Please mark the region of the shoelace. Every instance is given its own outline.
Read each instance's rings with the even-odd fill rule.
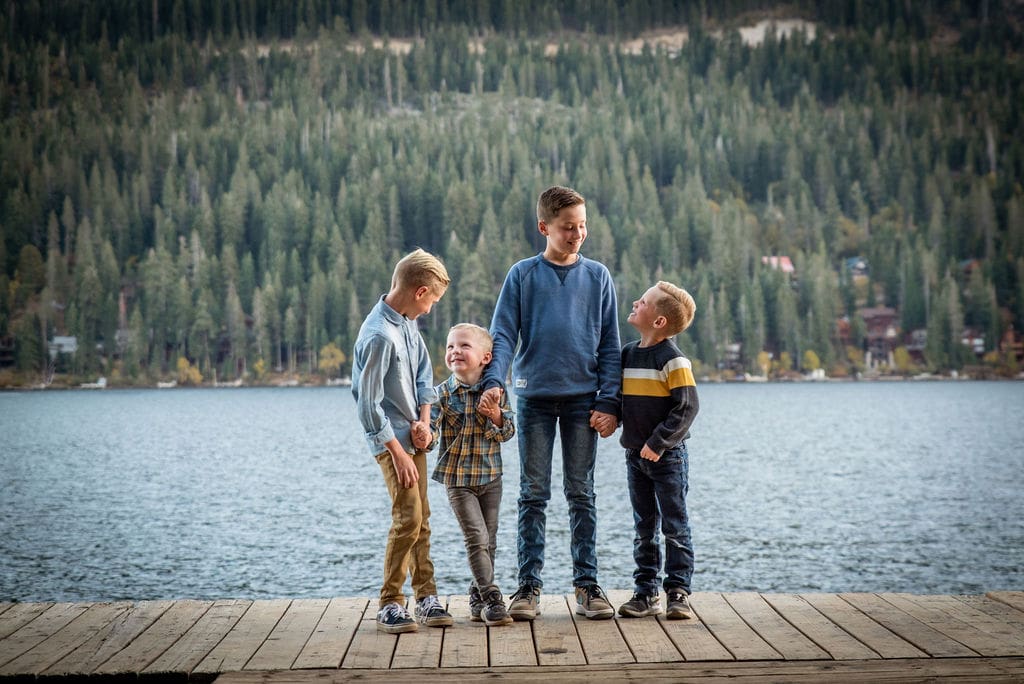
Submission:
[[[428,613],[434,610],[442,610],[439,600],[436,596],[430,595],[421,600],[420,605],[420,609],[422,613]]]
[[[407,614],[404,609],[396,604],[389,604],[383,608],[383,614],[385,619],[398,618],[406,618]]]
[[[603,593],[599,586],[595,585],[588,585],[584,587],[585,593],[589,599],[600,598],[604,599]]]
[[[532,587],[524,586],[518,589],[511,597],[512,600],[522,599],[526,598],[530,598],[534,596],[534,592]]]

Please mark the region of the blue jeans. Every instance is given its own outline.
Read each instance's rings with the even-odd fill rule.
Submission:
[[[654,595],[659,591],[658,580],[662,560],[658,532],[660,527],[666,541],[664,589],[682,589],[689,593],[694,566],[694,556],[685,498],[688,491],[688,453],[685,444],[664,452],[658,462],[641,459],[639,450],[626,449],[629,494],[634,513],[635,536],[633,553],[636,566],[634,573],[635,591]]]
[[[542,586],[541,573],[544,562],[546,507],[551,495],[551,476],[554,439],[557,426],[561,438],[564,490],[568,506],[573,567],[573,586],[582,586],[597,583],[596,534],[596,510],[594,484],[594,474],[598,433],[588,425],[595,398],[588,395],[554,400],[517,398],[517,428],[521,470],[518,504],[518,556],[520,585]]]

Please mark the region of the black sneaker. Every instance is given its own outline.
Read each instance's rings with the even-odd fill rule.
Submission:
[[[481,614],[484,607],[484,602],[480,594],[479,589],[475,586],[471,586],[469,592],[470,621],[477,622],[482,621]]]
[[[416,618],[423,624],[429,627],[444,627],[454,625],[453,617],[443,608],[436,595],[428,595],[418,600],[416,605],[415,612]]]
[[[681,589],[671,589],[667,591],[668,604],[666,614],[667,619],[687,619],[692,618],[692,612],[687,597],[687,593]]]
[[[409,614],[406,609],[397,603],[389,603],[379,610],[377,616],[377,630],[391,634],[396,634],[417,631],[418,627],[416,623]]]
[[[615,611],[602,589],[596,583],[575,588],[576,603],[575,612],[585,616],[590,619],[608,619],[614,617]]]
[[[523,584],[510,598],[510,604],[508,612],[514,620],[532,620],[541,612],[539,607],[540,599],[540,588],[527,584]]]
[[[495,589],[489,592],[485,599],[486,604],[482,611],[482,618],[484,623],[489,626],[495,626],[509,624],[513,622],[513,618],[508,613],[500,591]]]
[[[619,606],[618,613],[620,616],[637,618],[661,614],[662,610],[660,598],[657,594],[647,594],[639,592],[635,592],[630,600]]]

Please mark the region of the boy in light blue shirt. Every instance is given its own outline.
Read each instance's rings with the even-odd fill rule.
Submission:
[[[380,299],[362,323],[353,352],[352,392],[368,446],[380,466],[392,503],[392,521],[384,556],[384,580],[380,594],[377,627],[381,632],[396,633],[416,631],[417,624],[405,609],[404,583],[409,572],[416,597],[415,617],[426,626],[446,627],[454,623],[437,598],[433,564],[430,555],[429,502],[427,496],[426,451],[431,443],[430,410],[437,398],[429,355],[415,320],[429,312],[445,293],[450,279],[440,259],[418,248],[399,261],[395,268],[390,291]]]

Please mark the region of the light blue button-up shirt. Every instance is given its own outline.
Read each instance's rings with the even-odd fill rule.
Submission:
[[[384,444],[396,437],[408,453],[415,453],[411,438],[411,423],[419,419],[419,406],[436,403],[437,395],[433,385],[433,371],[427,348],[415,322],[399,313],[386,303],[383,295],[362,323],[354,348],[352,378],[352,392],[357,404],[357,413],[364,430],[368,447],[374,456],[387,450]]]

